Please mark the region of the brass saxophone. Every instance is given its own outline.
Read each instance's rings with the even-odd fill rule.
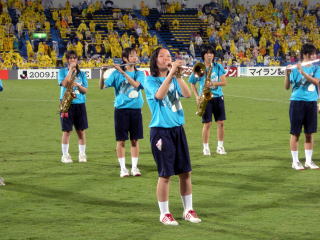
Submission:
[[[66,90],[62,99],[60,102],[59,108],[60,114],[62,118],[68,118],[68,111],[71,105],[72,100],[77,97],[74,91],[73,90],[73,84],[77,75],[79,71],[79,69],[77,65],[77,70],[73,72],[71,76],[70,81],[67,82]]]
[[[211,65],[206,73],[206,77],[203,89],[201,95],[197,104],[197,110],[196,114],[201,117],[204,114],[208,101],[212,99],[213,97],[213,95],[211,91],[211,88],[207,86],[211,81],[211,77],[213,66],[214,65]]]

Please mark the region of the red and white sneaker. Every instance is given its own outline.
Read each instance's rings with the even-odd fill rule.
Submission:
[[[183,218],[184,220],[189,221],[193,223],[200,223],[201,221],[201,220],[198,216],[194,210],[189,210],[185,212],[184,211]]]
[[[130,176],[129,175],[129,173],[128,169],[124,168],[126,169],[121,169],[120,173],[120,177],[122,178]]]
[[[134,168],[132,168],[131,171],[131,175],[134,176],[141,176],[141,174],[140,170],[136,167]]]
[[[176,226],[180,224],[176,221],[171,213],[166,213],[168,214],[161,214],[160,217],[160,222],[164,224],[165,225],[169,225]]]

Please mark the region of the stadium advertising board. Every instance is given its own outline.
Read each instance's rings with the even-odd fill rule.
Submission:
[[[226,71],[226,76],[229,77],[238,77],[239,72],[237,67],[226,67],[224,68]],[[148,68],[140,68],[137,70],[143,71],[145,75],[145,76],[149,76],[150,74],[150,69]],[[105,78],[109,77],[111,73],[116,69],[112,68],[110,69],[109,69],[105,72],[104,77]],[[101,72],[100,73],[101,75]]]
[[[8,80],[9,78],[9,71],[7,70],[0,70],[0,80]]]
[[[229,77],[238,77],[239,72],[237,67],[224,67],[224,68],[226,72],[226,76]]]
[[[57,79],[58,77],[58,75],[59,69],[19,69],[18,72],[18,79]],[[90,69],[82,69],[80,70],[86,72],[87,79],[91,79],[92,77],[92,70]]]
[[[263,76],[269,76],[267,77],[274,76],[284,76],[285,72],[285,67],[280,67],[281,66],[277,67],[241,67],[240,70],[240,76],[250,76],[254,77]]]

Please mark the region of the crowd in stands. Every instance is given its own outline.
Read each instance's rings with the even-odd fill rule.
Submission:
[[[49,3],[50,15],[46,16],[41,0],[12,0],[0,1],[0,69],[22,68],[51,67],[61,66],[66,60],[63,52],[59,51],[58,43],[49,38],[53,29],[57,30],[60,38],[66,42],[64,51],[69,50],[75,50],[80,58],[80,67],[98,67],[112,64],[114,60],[121,57],[122,48],[134,46],[141,58],[142,66],[148,66],[148,60],[152,51],[159,46],[157,34],[150,35],[148,22],[144,18],[140,18],[128,10],[112,8],[112,1],[90,1],[89,5],[86,0],[72,7],[69,0],[59,8],[53,8]],[[310,41],[320,50],[320,34],[319,30],[320,16],[320,2],[311,8],[306,0],[299,3],[284,2],[277,4],[273,0],[267,5],[257,4],[250,6],[235,4],[236,1],[224,0],[219,3],[213,0],[208,5],[198,7],[198,16],[206,30],[197,32],[191,36],[189,49],[181,49],[181,52],[176,52],[176,57],[185,59],[188,64],[192,65],[197,54],[205,42],[202,38],[208,37],[209,44],[213,45],[216,51],[215,56],[219,62],[227,66],[235,65],[250,66],[255,65],[276,66],[297,61],[302,44]],[[185,4],[178,1],[159,0],[158,4],[160,13],[174,13],[184,9]],[[104,34],[98,30],[98,23],[94,21],[95,13],[103,10],[111,12],[114,21],[108,21]],[[170,23],[156,22],[155,29],[159,30],[179,29],[179,22],[176,18]],[[36,32],[47,32],[48,38],[41,41],[34,41],[31,36]],[[140,4],[141,16],[149,16],[149,8],[142,0]],[[21,43],[25,45],[27,53],[25,59],[19,53]]]
[[[228,16],[225,21],[221,20],[215,11],[219,6],[206,13],[199,7],[198,16],[207,26],[206,34],[209,38],[209,43],[215,47],[216,51],[216,57],[226,65],[231,65],[235,64],[249,66],[255,65],[276,66],[298,61],[299,51],[304,43],[309,42],[313,43],[320,50],[320,34],[319,30],[320,16],[320,3],[310,8],[307,0],[305,0],[297,4],[290,2],[282,2],[276,5],[276,1],[270,1],[269,5],[256,4],[249,7],[238,5],[233,8],[228,0],[224,0],[222,8],[227,10]],[[199,48],[202,43],[200,39],[194,39],[195,45]]]

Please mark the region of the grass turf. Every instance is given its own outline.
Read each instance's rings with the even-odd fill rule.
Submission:
[[[80,164],[76,162],[66,165],[60,162],[61,153],[60,140],[61,135],[58,111],[58,101],[59,89],[55,80],[42,80],[4,81],[5,90],[0,95],[0,176],[5,178],[7,185],[0,188],[0,240],[85,239],[101,240],[106,239],[213,239],[221,240],[256,239],[317,240],[320,232],[318,223],[320,190],[319,182],[320,170],[295,171],[291,169],[291,158],[289,148],[289,127],[288,112],[290,91],[284,90],[282,78],[266,78],[228,78],[228,85],[224,88],[227,117],[225,124],[225,148],[228,153],[225,157],[214,154],[210,157],[202,156],[201,129],[200,118],[195,115],[195,98],[183,99],[186,121],[185,129],[187,134],[193,168],[193,191],[194,207],[204,222],[197,224],[192,224],[181,220],[182,206],[179,194],[177,177],[172,178],[170,193],[170,209],[180,224],[178,227],[163,226],[158,220],[159,212],[155,195],[157,173],[150,149],[148,124],[151,117],[146,102],[143,109],[145,139],[140,141],[141,152],[139,166],[142,172],[142,177],[119,178],[119,169],[115,153],[115,146],[113,120],[113,89],[99,91],[97,80],[90,80],[87,107],[89,122],[89,128],[87,132],[87,147],[88,163]],[[70,152],[74,160],[78,159],[77,140],[74,132],[71,137]],[[319,136],[315,133],[314,161],[319,164],[320,160],[318,146]],[[213,124],[210,141],[211,151],[214,152],[216,144],[216,128]],[[300,159],[304,161],[302,137],[300,147]],[[129,144],[127,141],[127,166],[130,166]]]

